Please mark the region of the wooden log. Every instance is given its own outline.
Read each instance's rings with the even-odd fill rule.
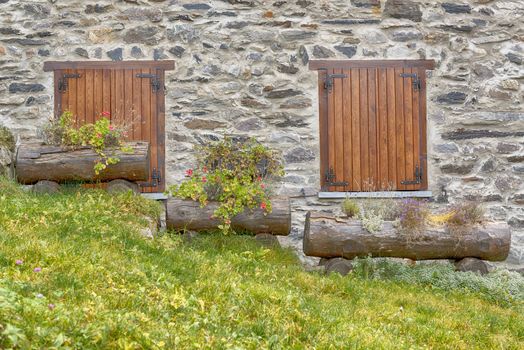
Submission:
[[[375,233],[369,233],[362,225],[360,221],[353,220],[337,219],[330,217],[312,217],[310,212],[306,216],[303,243],[303,250],[306,255],[325,258],[342,257],[349,259],[368,256],[377,257],[390,257],[407,258],[415,260],[436,259],[459,259],[470,257],[494,261],[502,261],[506,259],[509,252],[511,240],[511,232],[509,226],[504,223],[488,223],[474,227],[468,232],[461,235],[450,233],[443,227],[429,227],[416,238],[410,239],[398,233],[391,222],[384,222],[382,231]]]
[[[16,159],[16,172],[17,180],[23,184],[32,184],[42,180],[54,181],[59,183],[73,181],[86,182],[107,181],[117,179],[125,179],[131,181],[146,181],[149,177],[149,142],[125,142],[125,145],[133,149],[132,153],[121,152],[117,149],[108,151],[108,153],[117,157],[121,160],[116,164],[110,165],[97,176],[92,168],[99,157],[91,147],[81,147],[73,149],[65,147],[47,145],[40,143],[24,143],[20,145]]]
[[[183,230],[204,231],[217,229],[221,222],[216,218],[212,218],[214,211],[218,207],[218,203],[212,201],[202,208],[198,202],[190,200],[186,200],[175,198],[169,198],[166,203],[166,222],[167,228],[175,230]],[[265,215],[263,210],[258,208],[253,210],[247,209],[242,213],[232,218],[231,223],[232,228],[236,230],[245,230],[254,233],[269,233],[277,235],[288,235],[291,227],[291,213],[289,199],[275,199],[271,201],[272,205],[272,212]]]

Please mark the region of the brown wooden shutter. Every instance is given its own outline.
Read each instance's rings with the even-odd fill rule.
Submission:
[[[384,60],[348,61],[310,61],[310,69],[319,70],[319,103],[321,163],[321,186],[324,191],[347,191],[422,190],[427,189],[426,134],[426,87],[425,70],[433,68],[433,61],[423,60]]]
[[[71,111],[75,117],[76,126],[94,122],[104,110],[110,112],[112,122],[129,126],[128,135],[128,140],[141,140],[150,142],[151,147],[150,166],[150,179],[144,183],[140,183],[142,192],[161,192],[165,190],[165,102],[164,71],[174,68],[174,61],[130,61],[114,62],[89,61],[85,62],[45,62],[44,71],[54,71],[55,117],[67,110]]]

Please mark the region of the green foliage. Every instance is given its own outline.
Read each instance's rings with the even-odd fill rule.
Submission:
[[[364,212],[373,213],[375,217],[376,215],[387,221],[393,221],[397,219],[399,214],[398,212],[397,203],[394,199],[390,198],[370,198],[362,201],[362,207]]]
[[[34,195],[11,182],[0,180],[0,349],[227,349],[368,349],[461,348],[466,349],[521,348],[524,332],[524,309],[513,297],[511,307],[501,306],[480,294],[459,288],[448,291],[423,284],[361,278],[357,273],[345,277],[305,272],[291,251],[280,249],[265,249],[248,236],[200,235],[188,243],[178,235],[168,234],[151,240],[142,238],[137,232],[146,222],[142,216],[158,213],[159,208],[154,202],[132,195],[111,196],[101,191],[72,189],[58,195]]]
[[[485,219],[485,211],[484,207],[480,204],[476,202],[467,202],[463,203],[460,203],[453,206],[450,211],[450,215],[447,219],[447,225],[451,233],[459,233],[464,232],[470,229],[474,226],[483,223]]]
[[[354,273],[359,276],[365,278],[384,280],[399,282],[409,285],[421,285],[444,291],[455,291],[466,292],[478,295],[485,299],[503,306],[510,306],[516,303],[522,306],[524,302],[524,278],[518,273],[505,270],[496,270],[484,276],[471,272],[460,272],[454,271],[453,265],[449,263],[419,263],[413,266],[388,259],[376,259],[364,258],[354,260]]]
[[[5,147],[11,151],[14,151],[15,146],[15,142],[14,137],[10,130],[6,127],[4,126],[0,126],[0,146],[1,146]]]
[[[359,215],[362,222],[362,226],[370,233],[374,233],[379,232],[382,228],[383,224],[383,220],[382,216],[379,215],[372,211],[365,211]]]
[[[350,218],[358,216],[360,212],[360,208],[358,204],[353,200],[348,198],[345,198],[342,202],[341,206],[344,213]]]
[[[282,161],[278,153],[251,139],[244,143],[234,142],[228,138],[209,145],[197,147],[197,165],[195,169],[187,169],[186,174],[187,179],[180,184],[171,186],[169,190],[172,195],[176,197],[198,201],[204,206],[211,200],[220,202],[218,207],[213,214],[223,222],[219,227],[225,235],[231,231],[231,218],[241,213],[247,208],[252,209],[258,206],[267,213],[271,212],[270,187],[271,182],[283,175],[283,168]]]
[[[47,144],[67,146],[74,148],[81,146],[90,146],[99,155],[99,160],[95,163],[94,168],[95,174],[98,175],[110,165],[118,163],[121,160],[113,154],[115,149],[129,153],[133,150],[123,145],[122,140],[126,135],[126,131],[121,127],[115,127],[106,116],[109,116],[109,112],[103,112],[101,118],[97,119],[94,123],[88,123],[83,125],[78,128],[74,127],[73,115],[70,111],[66,111],[56,120],[52,120],[44,129],[44,139]]]
[[[398,207],[399,213],[399,225],[398,229],[399,233],[403,235],[410,240],[417,239],[422,234],[426,227],[430,216],[430,211],[427,202],[423,200],[418,200],[409,198],[400,202]]]

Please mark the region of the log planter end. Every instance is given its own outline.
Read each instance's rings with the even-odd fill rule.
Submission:
[[[468,257],[491,261],[503,261],[508,257],[511,241],[511,229],[506,223],[488,223],[471,228],[469,232],[459,235],[448,232],[444,227],[429,227],[419,237],[410,240],[400,235],[390,222],[384,222],[382,231],[374,233],[369,233],[358,220],[349,220],[315,216],[308,212],[306,216],[304,232],[303,248],[305,255],[326,258],[342,257],[348,259],[370,256],[375,257],[388,257],[407,258],[415,260],[440,259],[462,259]]]
[[[211,202],[204,207],[200,207],[200,203],[196,201],[174,198],[169,198],[166,202],[166,224],[168,229],[179,230],[206,231],[217,229],[220,224],[220,220],[212,217],[215,210],[219,204],[215,202]],[[256,234],[263,233],[278,235],[288,235],[291,228],[291,214],[290,203],[288,199],[274,199],[271,201],[272,207],[272,212],[265,215],[263,210],[257,208],[252,210],[247,209],[242,213],[232,218],[231,223],[232,228],[236,230],[245,230]]]

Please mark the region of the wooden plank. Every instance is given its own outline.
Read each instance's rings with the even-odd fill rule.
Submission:
[[[316,70],[325,68],[338,69],[361,68],[394,67],[421,67],[427,69],[433,69],[435,65],[435,60],[309,60],[309,70]]]
[[[69,110],[71,109],[69,103],[69,97],[72,92],[70,85],[66,90],[65,92],[61,93],[58,92],[58,86],[55,86],[55,90],[58,94],[60,97],[59,105],[60,105],[58,109],[55,109],[55,114],[58,118],[65,110]],[[71,70],[64,70],[66,71],[61,71],[60,75],[65,74],[69,74]],[[57,80],[55,84],[59,84]],[[73,91],[74,94],[77,91]]]
[[[123,87],[124,91],[123,96],[124,94],[123,122],[122,126],[126,127],[130,126],[129,129],[128,135],[126,139],[131,140],[135,138],[132,132],[133,114],[133,86],[134,88],[133,79],[134,79],[133,75],[133,71],[134,70],[130,69],[123,70],[124,80],[124,85]]]
[[[122,69],[116,69],[115,72],[115,108],[114,113],[112,116],[112,122],[117,125],[121,126],[124,125],[125,111],[125,104],[124,95],[125,91],[124,70]]]
[[[336,191],[326,192],[320,191],[318,194],[318,198],[323,199],[333,199],[356,198],[405,198],[409,197],[414,198],[429,198],[433,197],[433,193],[430,191],[386,191],[364,192],[334,192]]]
[[[396,154],[397,150],[396,137],[396,95],[395,72],[394,68],[386,68],[386,88],[387,122],[388,155],[388,184],[391,190],[398,190],[397,181],[397,163]]]
[[[110,113],[111,117],[110,118],[112,123],[114,123],[114,120],[116,116],[117,102],[116,98],[117,92],[116,94],[117,89],[116,76],[116,70],[110,70]]]
[[[343,150],[344,160],[344,167],[343,178],[340,180],[347,182],[348,186],[344,190],[352,190],[352,121],[351,117],[352,103],[351,74],[351,70],[347,69],[341,70],[347,77],[343,79],[343,113],[342,117],[343,121],[343,134],[344,146]]]
[[[405,141],[404,134],[405,130],[404,125],[404,110],[403,106],[404,98],[404,78],[399,76],[403,72],[403,68],[395,68],[395,80],[396,84],[395,109],[396,131],[397,148],[396,151],[397,173],[397,189],[405,190],[406,188],[400,182],[406,179],[405,164],[406,164],[405,153],[405,147],[404,143]]]
[[[377,120],[378,140],[377,139],[378,147],[378,179],[379,183],[378,190],[387,190],[390,188],[388,174],[389,161],[388,152],[388,130],[387,107],[387,68],[379,68],[377,72],[377,102],[378,116]]]
[[[133,107],[132,124],[128,132],[132,135],[133,139],[141,139],[142,136],[141,131],[140,119],[141,117],[141,82],[142,84],[141,78],[135,76],[140,73],[140,70],[134,68],[133,73]]]
[[[68,83],[68,109],[73,115],[73,120],[76,120],[77,116],[77,111],[78,89],[78,79],[71,79]],[[78,71],[69,70],[66,72],[71,73],[81,73]]]
[[[135,60],[131,61],[48,61],[44,62],[43,69],[45,71],[52,71],[60,69],[142,69],[157,68],[165,70],[173,70],[175,65],[173,60],[161,60],[157,61],[153,60]]]
[[[102,81],[102,111],[106,111],[111,113],[111,74],[112,74],[111,70],[107,69],[103,69],[102,72],[103,72]]]
[[[328,164],[328,171],[332,168],[335,169],[336,158],[335,157],[336,152],[335,135],[335,95],[332,90],[331,92],[328,92],[328,153],[329,157]],[[335,71],[332,69],[327,72],[330,74],[334,74]],[[327,190],[334,190],[334,187],[329,186]]]
[[[422,134],[421,126],[419,121],[420,117],[420,105],[419,101],[420,97],[420,93],[417,89],[412,89],[412,119],[413,141],[413,166],[416,167],[416,166],[421,167],[421,158],[420,160],[421,152],[421,132]],[[422,184],[411,185],[411,190],[418,190],[422,188]],[[411,68],[411,73],[419,75],[418,68]]]
[[[413,138],[414,134],[413,129],[412,92],[413,91],[412,78],[403,78],[403,86],[404,96],[403,100],[404,126],[404,137],[405,157],[406,161],[405,166],[405,179],[409,181],[415,180],[415,169],[413,155],[413,149],[414,145]],[[404,68],[403,71],[406,74],[411,74],[411,68]],[[405,189],[410,190],[414,190],[413,185],[405,185]]]
[[[142,109],[141,130],[143,140],[150,141],[151,147],[155,146],[151,144],[151,128],[150,130],[151,122],[151,88],[149,79],[141,78]],[[149,187],[142,187],[141,190],[143,192],[150,193],[151,191]],[[149,69],[143,67],[141,70],[142,73],[146,74],[150,73]],[[150,174],[152,173],[151,162],[150,160]],[[147,180],[151,182],[151,177]],[[154,157],[151,155],[151,159]]]
[[[343,78],[333,78],[333,88],[332,93],[334,96],[334,137],[335,141],[334,148],[335,159],[334,168],[336,176],[334,181],[338,182],[343,180],[344,176],[344,138],[343,115],[343,98],[344,94],[343,87]],[[343,191],[345,190],[344,186],[336,186],[333,188],[337,191]],[[342,70],[338,69],[334,70],[334,74],[342,74]]]
[[[95,121],[94,108],[94,71],[91,69],[85,71],[85,93],[86,97],[85,102],[85,123],[92,123]]]
[[[104,109],[103,108],[103,70],[99,69],[95,70],[94,71],[94,115],[97,116],[101,115]]]
[[[351,112],[352,142],[352,166],[353,172],[352,176],[353,182],[350,184],[355,191],[362,191],[361,165],[360,160],[360,151],[361,147],[360,132],[360,71],[357,69],[351,69],[351,88],[352,86],[351,94],[352,106]]]
[[[72,81],[77,80],[77,86],[76,117],[75,119],[77,127],[85,124],[86,116],[86,75],[84,70],[79,70],[80,78],[76,79],[68,79]]]
[[[369,124],[368,81],[367,68],[359,68],[360,101],[360,141],[361,145],[360,150],[361,176],[361,185],[363,191],[370,191],[370,165],[369,142],[368,138]]]
[[[58,71],[54,71],[53,80],[54,78],[54,118],[58,118],[62,109],[61,95],[63,94],[58,91],[58,82],[63,73],[62,71],[56,70]]]
[[[157,187],[156,192],[165,192],[165,176],[166,178],[165,169],[165,93],[164,89],[165,85],[165,73],[162,69],[157,69],[157,75],[159,76],[162,89],[157,98],[157,121],[158,125],[157,130],[158,130],[157,137],[157,152],[158,168],[161,172],[161,176],[160,185]]]
[[[377,190],[379,186],[378,167],[377,126],[377,95],[376,68],[367,68],[368,80],[368,143],[369,153],[369,178],[370,178],[368,191],[373,191]]]
[[[428,189],[428,178],[427,155],[427,129],[426,92],[426,73],[424,69],[419,68],[418,70],[419,76],[421,80],[421,89],[419,93],[419,98],[420,104],[419,108],[420,118],[420,133],[421,137],[420,144],[420,156],[422,164],[421,164],[423,173],[422,180],[421,189]]]
[[[328,96],[327,91],[324,87],[324,82],[326,78],[327,72],[325,71],[319,71],[318,76],[318,84],[319,114],[320,154],[320,179],[321,188],[325,188],[325,175],[328,168],[329,155],[328,154],[328,137],[327,133],[328,127]]]

